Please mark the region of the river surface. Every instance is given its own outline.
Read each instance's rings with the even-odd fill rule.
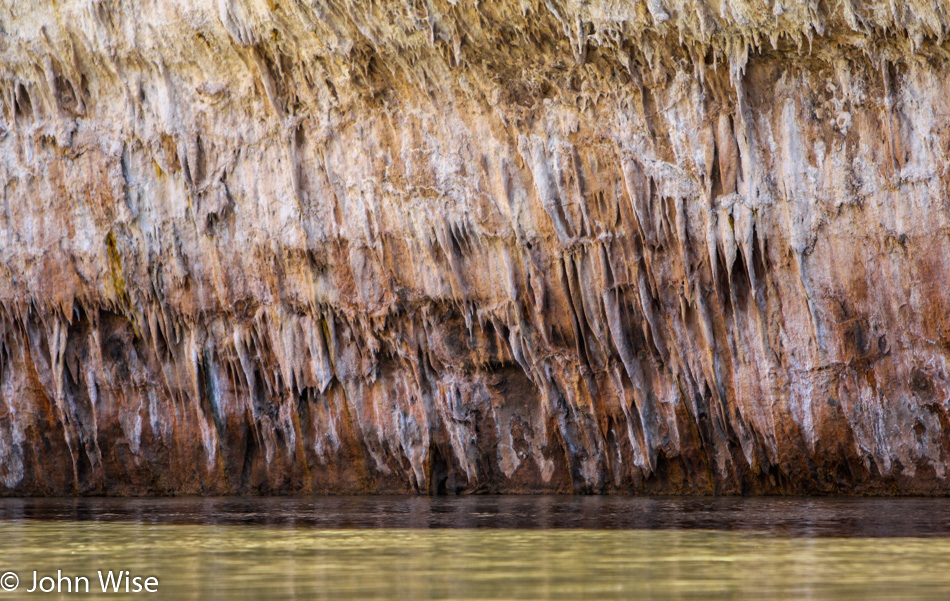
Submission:
[[[0,586],[17,589],[0,593],[0,600],[43,598],[280,600],[285,599],[369,600],[676,599],[950,599],[950,499],[684,499],[526,496],[433,498],[382,497],[175,499],[0,499]],[[110,591],[125,571],[118,593],[102,594],[101,572]],[[148,578],[158,593],[131,593]]]

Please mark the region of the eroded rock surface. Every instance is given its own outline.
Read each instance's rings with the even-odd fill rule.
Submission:
[[[613,0],[0,0],[0,494],[476,491],[937,493],[950,491],[950,322],[948,160],[950,144],[950,4],[926,1]]]

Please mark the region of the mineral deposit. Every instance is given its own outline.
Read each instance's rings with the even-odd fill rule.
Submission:
[[[0,0],[0,494],[380,493],[385,492],[950,493],[950,3],[930,0]]]

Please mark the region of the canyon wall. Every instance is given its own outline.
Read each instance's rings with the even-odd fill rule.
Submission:
[[[810,493],[947,493],[950,456],[950,178],[950,5],[943,1],[609,0],[0,0],[0,495],[461,492]]]

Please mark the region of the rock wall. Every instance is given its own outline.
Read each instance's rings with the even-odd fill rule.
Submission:
[[[0,495],[363,492],[946,493],[950,455],[950,209],[947,172],[950,149],[950,6],[945,2],[720,0],[0,0]]]

